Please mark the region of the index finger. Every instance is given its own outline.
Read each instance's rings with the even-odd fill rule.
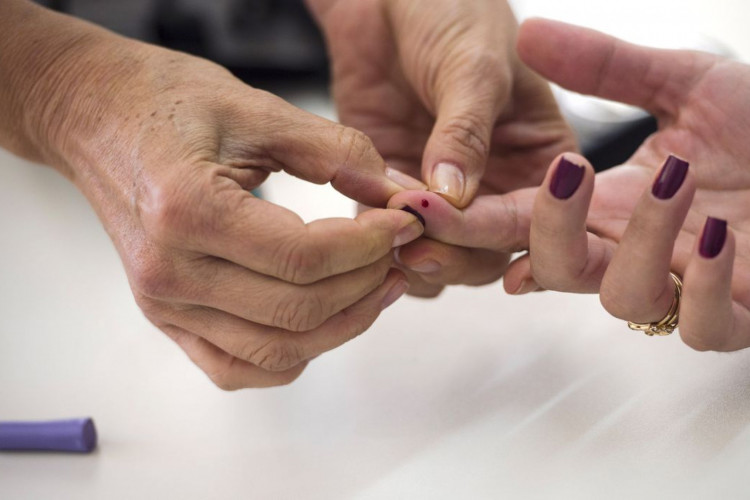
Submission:
[[[448,244],[471,248],[478,248],[509,253],[528,249],[532,209],[537,188],[528,188],[501,195],[483,195],[476,198],[469,206],[462,210],[457,209],[442,197],[432,192],[418,191],[403,191],[396,194],[389,200],[388,207],[400,209],[406,207],[419,213],[425,220],[425,235],[431,238]]]
[[[354,219],[340,218],[324,219],[305,224],[298,215],[287,209],[255,197],[219,172],[209,183],[198,182],[193,185],[194,197],[188,193],[173,197],[166,196],[151,214],[144,214],[144,225],[165,245],[223,258],[254,271],[294,283],[305,284],[371,264],[382,258],[394,247],[410,242],[422,234],[424,228],[414,215],[399,210],[373,209],[362,213]],[[191,200],[201,200],[201,206],[185,202],[184,196]]]

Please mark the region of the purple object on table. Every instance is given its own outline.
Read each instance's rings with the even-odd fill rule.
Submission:
[[[0,450],[39,450],[90,453],[96,446],[97,435],[93,420],[89,418],[31,422],[0,422]]]

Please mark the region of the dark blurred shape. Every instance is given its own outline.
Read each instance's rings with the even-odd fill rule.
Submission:
[[[40,4],[88,20],[124,35],[210,59],[228,68],[241,78],[251,83],[298,78],[326,81],[328,67],[324,43],[302,0],[43,0],[37,0]]]
[[[598,172],[626,162],[643,142],[647,138],[657,130],[657,120],[650,115],[627,123],[615,125],[611,129],[584,148],[583,153],[595,167]]]

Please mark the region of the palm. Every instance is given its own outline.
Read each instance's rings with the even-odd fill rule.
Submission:
[[[707,67],[674,116],[660,117],[660,130],[649,138],[626,164],[599,175],[587,224],[590,230],[615,243],[621,238],[639,196],[649,185],[653,177],[653,171],[669,153],[676,152],[690,161],[697,188],[692,206],[676,243],[673,259],[673,268],[680,273],[686,268],[695,240],[707,216],[728,219],[737,239],[737,248],[734,271],[733,294],[736,301],[750,308],[750,169],[742,160],[750,157],[750,143],[743,132],[750,129],[750,103],[739,94],[736,87],[750,85],[750,67],[732,62],[722,62]]]

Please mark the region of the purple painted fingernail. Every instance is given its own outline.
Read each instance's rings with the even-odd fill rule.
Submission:
[[[559,199],[568,199],[573,195],[580,185],[583,179],[585,172],[585,168],[568,160],[563,156],[559,161],[557,168],[550,182],[550,190],[553,196]]]
[[[699,250],[700,255],[706,258],[714,258],[720,253],[726,241],[727,227],[727,222],[724,220],[708,217],[704,226],[703,232],[700,239]]]
[[[664,200],[672,198],[680,188],[687,174],[689,163],[671,154],[664,164],[657,179],[654,183],[652,189],[652,193],[656,198]]]

